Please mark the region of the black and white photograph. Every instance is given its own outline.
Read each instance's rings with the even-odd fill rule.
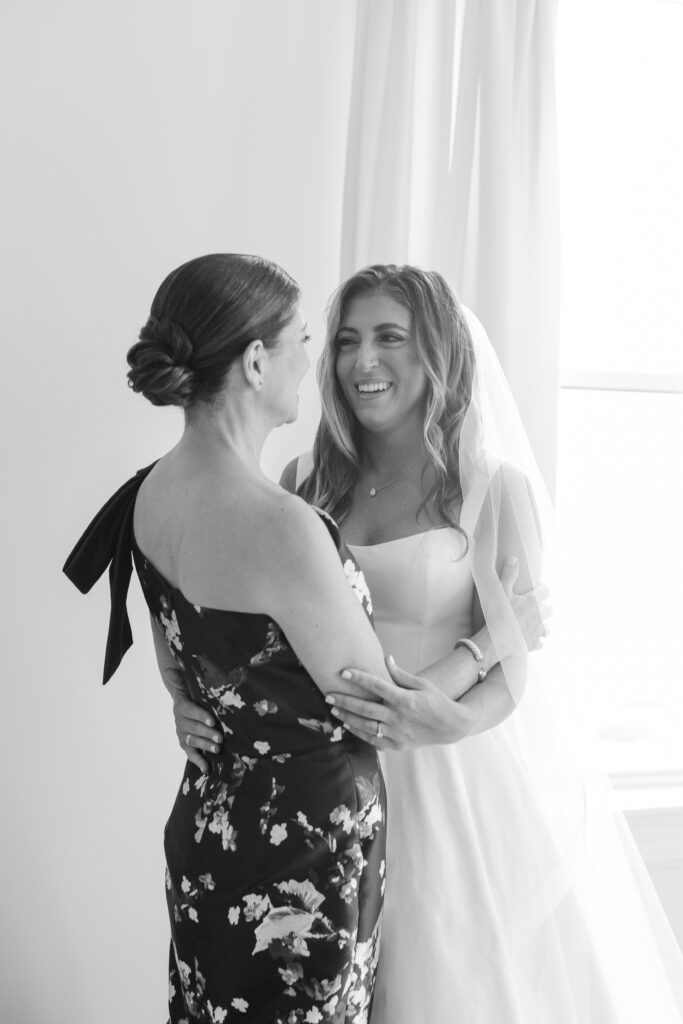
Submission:
[[[0,15],[4,514],[4,665],[0,1020],[19,1024],[683,1024],[683,73],[683,0],[124,0],[116,4],[8,0]]]

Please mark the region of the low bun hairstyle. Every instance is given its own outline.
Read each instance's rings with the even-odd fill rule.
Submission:
[[[177,405],[185,408],[191,404],[195,391],[195,375],[190,366],[193,354],[192,346],[186,333],[180,325],[164,317],[157,318],[151,314],[139,335],[140,341],[128,352],[128,361],[131,368],[128,374],[129,383],[133,390],[142,393],[154,406]]]
[[[166,277],[155,295],[147,322],[140,331],[138,342],[127,353],[129,386],[157,406],[174,405],[189,409],[198,401],[211,402],[222,391],[229,368],[253,340],[260,339],[267,348],[274,347],[278,335],[291,319],[300,296],[299,286],[280,266],[260,257],[237,254],[215,254],[196,258],[182,265]]]

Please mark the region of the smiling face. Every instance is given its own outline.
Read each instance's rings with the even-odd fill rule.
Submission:
[[[427,378],[418,356],[410,311],[386,292],[374,291],[359,296],[350,301],[341,320],[335,339],[336,352],[335,371],[340,388],[350,408],[362,427],[371,431],[386,432],[400,427],[403,431],[412,419],[422,431]]]

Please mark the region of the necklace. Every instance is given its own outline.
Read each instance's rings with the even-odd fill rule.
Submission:
[[[372,486],[369,491],[369,496],[374,498],[379,492],[385,489],[395,482],[410,468],[423,458],[422,454],[416,458],[401,469],[400,472],[385,483],[379,486]]]

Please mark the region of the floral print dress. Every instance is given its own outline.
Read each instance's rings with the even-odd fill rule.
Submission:
[[[192,605],[149,562],[134,542],[133,513],[138,490],[154,463],[124,483],[95,516],[68,557],[63,572],[85,594],[108,569],[111,604],[103,677],[105,683],[112,677],[133,640],[125,603],[134,561],[147,603],[182,673],[192,699],[210,709],[225,734],[221,754],[212,757],[208,775],[188,762],[165,832],[166,890],[171,927],[169,990],[169,1024],[350,1024],[368,1024],[376,971],[385,879],[385,789],[375,749],[342,730],[277,624],[264,615],[223,611]],[[370,596],[361,571],[341,541],[334,521],[320,513],[338,550],[350,584],[371,618]]]
[[[385,801],[383,781],[375,750],[347,733],[329,714],[324,697],[302,666],[277,624],[264,615],[215,610],[191,604],[146,559],[132,540],[134,560],[148,606],[165,635],[192,699],[210,709],[225,734],[221,754],[211,758],[211,772],[204,774],[188,762],[165,832],[166,888],[172,935],[169,980],[169,1011],[172,1024],[248,1021],[256,1024],[321,1024],[325,1022],[368,1022],[379,951],[379,932],[385,880]],[[355,592],[370,615],[370,599],[361,572],[341,544],[336,526],[325,518]]]

